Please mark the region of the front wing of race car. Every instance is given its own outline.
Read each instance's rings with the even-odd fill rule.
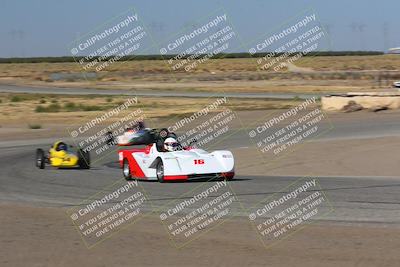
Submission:
[[[201,149],[194,149],[170,152],[159,153],[152,151],[152,147],[144,149],[123,150],[119,152],[119,157],[121,168],[125,159],[129,162],[130,170],[132,174],[135,178],[153,180],[157,179],[156,169],[159,161],[162,161],[164,168],[164,180],[186,180],[217,177],[223,177],[227,179],[232,179],[234,175],[234,158],[232,152],[225,150],[220,150],[209,153]]]

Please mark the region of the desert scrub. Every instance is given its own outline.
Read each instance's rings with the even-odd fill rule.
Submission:
[[[55,103],[54,103],[47,106],[38,106],[35,108],[35,112],[39,113],[43,113],[47,112],[48,113],[52,113],[59,112],[61,110],[61,106],[59,104]]]
[[[72,102],[68,102],[64,104],[64,109],[67,111],[74,111],[78,110],[78,108],[76,104]]]
[[[30,124],[28,125],[29,129],[40,129],[43,127],[39,124]]]
[[[26,100],[25,98],[17,95],[15,95],[11,97],[10,100],[12,102],[20,102]]]
[[[86,105],[80,104],[79,106],[80,110],[85,111],[100,111],[106,109],[106,107],[104,107],[97,105]]]
[[[62,111],[68,112],[81,111],[99,111],[104,110],[108,108],[108,106],[94,105],[76,104],[72,102],[67,102],[62,106],[57,103],[53,103],[47,106],[40,105],[36,106],[35,111],[35,112],[40,113],[54,113]]]

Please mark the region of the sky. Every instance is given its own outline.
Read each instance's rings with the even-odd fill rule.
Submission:
[[[386,51],[389,47],[400,47],[400,22],[398,12],[400,8],[400,1],[394,0],[369,1],[365,0],[281,0],[277,1],[255,0],[240,1],[236,0],[169,0],[159,1],[145,0],[139,1],[125,0],[0,0],[0,57],[71,56],[71,43],[100,27],[109,27],[111,21],[128,10],[133,10],[138,14],[141,23],[145,26],[149,38],[142,53],[153,54],[158,54],[161,46],[178,33],[201,25],[216,12],[227,14],[230,24],[235,29],[236,37],[241,39],[231,48],[233,52],[243,52],[253,45],[256,40],[265,38],[284,25],[289,25],[306,10],[312,10],[317,16],[320,23],[329,37],[329,45],[325,49],[338,51],[347,50],[369,50]]]

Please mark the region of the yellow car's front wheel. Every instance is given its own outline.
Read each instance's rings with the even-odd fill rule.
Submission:
[[[87,152],[81,149],[79,149],[77,155],[78,153],[78,164],[80,168],[85,169],[90,169],[90,156],[89,152]]]
[[[39,149],[36,150],[36,166],[41,169],[44,169],[45,167],[45,154],[43,150],[39,148]]]

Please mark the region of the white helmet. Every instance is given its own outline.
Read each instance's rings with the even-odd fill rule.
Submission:
[[[165,150],[170,152],[174,151],[179,150],[179,144],[175,138],[170,137],[168,138],[164,141],[164,148]]]

